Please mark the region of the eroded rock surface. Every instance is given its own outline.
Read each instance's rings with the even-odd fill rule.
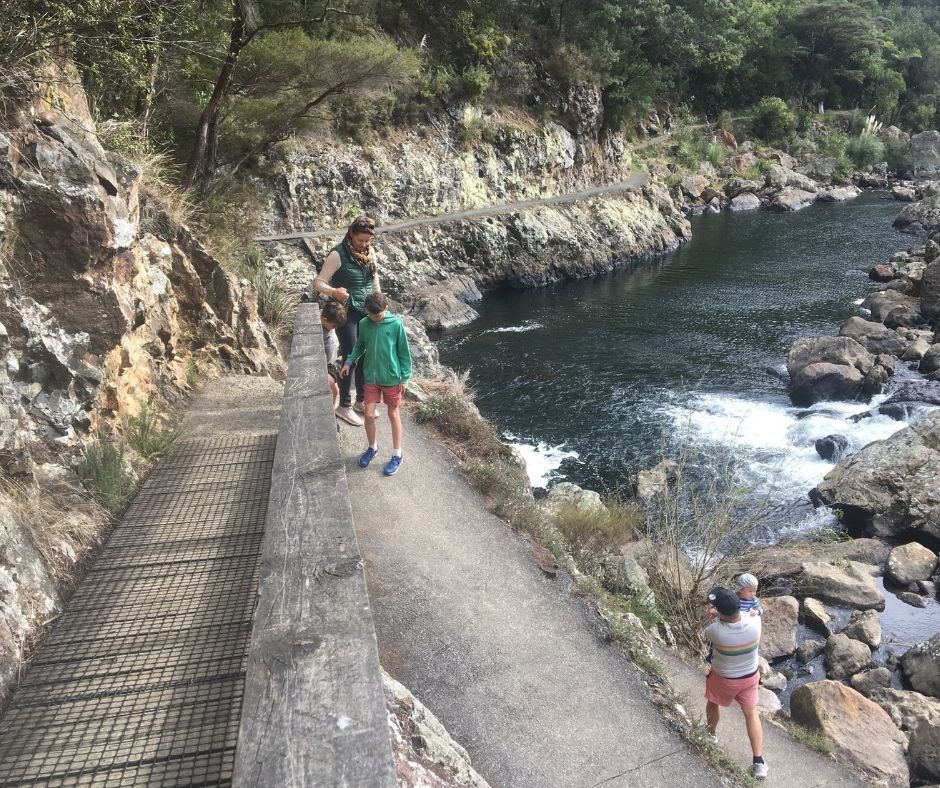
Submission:
[[[915,538],[935,544],[940,542],[940,410],[927,415],[883,441],[873,442],[856,454],[841,461],[814,490],[814,499],[824,504],[842,510],[842,520],[852,532],[891,539]]]
[[[905,739],[888,714],[879,706],[856,691],[836,681],[827,680],[803,685],[791,695],[791,715],[796,722],[822,734],[833,744],[835,757],[841,762],[863,774],[868,780],[894,788],[908,788],[910,776],[904,753]]]

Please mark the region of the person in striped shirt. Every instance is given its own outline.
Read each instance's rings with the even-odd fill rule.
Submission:
[[[735,583],[735,588],[739,601],[739,608],[741,613],[745,615],[758,616],[763,616],[763,609],[759,600],[756,595],[759,587],[758,579],[753,574],[747,573],[740,574]]]
[[[765,779],[769,771],[762,754],[763,736],[761,722],[757,707],[760,676],[758,664],[761,632],[761,617],[757,615],[742,615],[739,596],[727,588],[716,587],[708,595],[708,600],[715,612],[715,620],[706,626],[703,632],[704,639],[711,644],[713,650],[711,667],[705,684],[706,718],[710,734],[715,738],[722,707],[728,707],[735,701],[741,706],[753,755],[751,774],[758,779]]]

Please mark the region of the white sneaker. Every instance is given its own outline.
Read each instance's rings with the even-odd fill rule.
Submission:
[[[752,776],[760,780],[766,779],[768,775],[768,767],[765,761],[762,763],[756,763],[752,764],[751,769]]]
[[[363,426],[364,422],[362,418],[350,407],[342,407],[342,406],[335,409],[335,416],[353,426]]]
[[[352,407],[355,412],[360,414],[364,414],[364,402],[360,400],[356,400]]]

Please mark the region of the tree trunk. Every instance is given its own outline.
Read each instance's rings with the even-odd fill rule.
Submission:
[[[196,132],[196,138],[187,164],[182,185],[187,188],[192,187],[205,169],[207,153],[210,142],[210,128],[215,127],[217,132],[216,122],[223,102],[230,88],[236,64],[241,50],[247,42],[245,34],[245,21],[239,2],[234,2],[233,7],[233,22],[230,37],[230,42],[227,56],[221,68],[211,96],[200,117]]]
[[[139,122],[142,135],[146,139],[149,133],[149,122],[152,112],[156,88],[156,84],[160,66],[160,48],[155,44],[147,49],[146,60],[148,67],[147,84],[139,89],[135,104],[135,114]],[[160,30],[154,30],[154,40],[159,41]]]

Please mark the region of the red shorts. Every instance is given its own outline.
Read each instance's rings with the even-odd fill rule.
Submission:
[[[705,700],[723,707],[729,707],[735,699],[744,708],[755,707],[758,703],[758,688],[760,680],[759,671],[748,677],[734,679],[722,677],[712,668],[706,679],[705,692]]]
[[[403,387],[401,384],[393,386],[382,386],[366,383],[364,393],[364,402],[367,404],[378,404],[383,401],[390,407],[397,407],[401,405],[403,394]]]

